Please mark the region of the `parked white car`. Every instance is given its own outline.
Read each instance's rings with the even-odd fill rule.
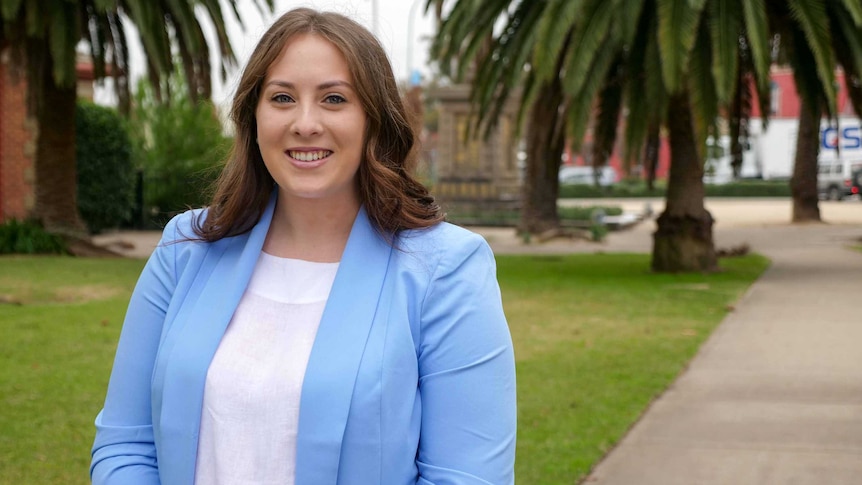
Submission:
[[[559,173],[559,183],[562,185],[594,185],[597,181],[599,186],[607,187],[617,182],[617,175],[615,170],[609,166],[605,166],[597,169],[591,166],[561,166]]]
[[[834,159],[830,160],[821,160],[818,164],[818,177],[817,184],[820,197],[832,200],[840,200],[851,195],[855,195],[853,191],[853,182],[852,177],[854,172],[858,170],[862,170],[862,159],[856,159],[852,160],[844,159]]]

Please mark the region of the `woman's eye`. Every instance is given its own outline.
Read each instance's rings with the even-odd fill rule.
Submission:
[[[292,101],[292,99],[289,95],[283,94],[277,94],[271,97],[272,101],[276,102],[277,103],[288,103]]]
[[[331,104],[340,104],[346,102],[345,98],[339,95],[330,95],[325,98],[325,102]]]

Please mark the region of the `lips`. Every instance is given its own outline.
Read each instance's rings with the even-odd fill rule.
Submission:
[[[287,155],[296,160],[304,162],[310,162],[317,161],[330,156],[333,152],[329,150],[287,150]]]

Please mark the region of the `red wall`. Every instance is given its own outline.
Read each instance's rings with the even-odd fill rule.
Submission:
[[[34,204],[34,173],[32,163],[34,148],[31,128],[35,125],[27,120],[24,80],[15,80],[9,73],[8,62],[3,55],[0,65],[0,222],[13,218],[26,220]]]
[[[774,67],[771,72],[773,87],[777,96],[777,110],[769,115],[773,118],[799,118],[801,102],[797,94],[792,69]],[[839,86],[837,94],[837,105],[838,115],[854,116],[854,111],[848,95],[844,73],[839,70],[836,74],[836,80]],[[759,105],[755,103],[753,117],[760,117]]]

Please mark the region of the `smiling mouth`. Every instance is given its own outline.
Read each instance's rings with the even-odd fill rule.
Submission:
[[[296,151],[290,150],[287,152],[290,157],[300,161],[316,161],[330,156],[333,152],[328,150],[310,151]]]

